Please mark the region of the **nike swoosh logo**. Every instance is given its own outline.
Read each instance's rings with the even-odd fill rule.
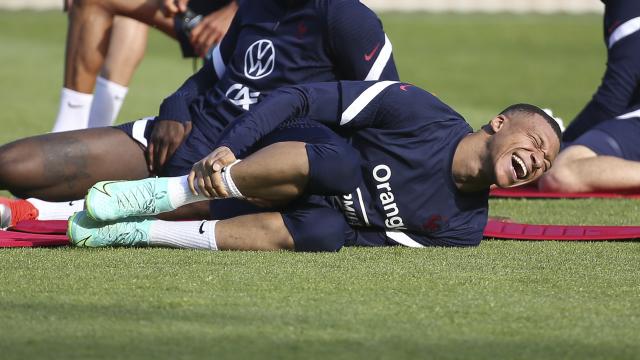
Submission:
[[[377,52],[380,46],[380,43],[378,43],[375,47],[369,54],[365,54],[364,56],[364,60],[368,62],[370,61]]]
[[[67,204],[70,206],[74,206],[74,201],[71,201]]]
[[[86,237],[85,238],[78,241],[74,243],[75,245],[79,247],[83,247],[87,245],[86,244],[87,240],[89,240],[91,236],[90,235]]]
[[[199,229],[199,234],[204,234],[205,232],[203,228],[205,224],[208,221],[203,221],[200,226]]]
[[[68,107],[71,108],[75,109],[80,108],[84,107],[83,106],[83,104],[74,104],[70,102],[67,102]]]
[[[407,91],[407,88],[413,85],[405,84],[403,85],[401,85],[400,88],[402,91]]]
[[[93,186],[93,188],[102,193],[110,197],[111,197],[111,194],[107,191],[106,186],[111,184],[120,182],[122,181],[110,181],[100,184],[102,188],[101,190],[98,186]]]

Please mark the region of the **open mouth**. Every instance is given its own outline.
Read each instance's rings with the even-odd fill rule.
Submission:
[[[524,179],[528,176],[528,171],[524,161],[517,155],[513,153],[512,158],[512,165],[516,175],[517,179]]]

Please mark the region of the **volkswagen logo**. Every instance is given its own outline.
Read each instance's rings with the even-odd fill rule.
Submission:
[[[269,75],[274,70],[275,56],[275,49],[272,42],[269,40],[258,40],[250,46],[245,55],[245,66],[244,73],[247,78],[254,79],[259,79]]]

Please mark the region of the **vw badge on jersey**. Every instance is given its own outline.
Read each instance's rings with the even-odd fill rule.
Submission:
[[[263,39],[257,41],[250,46],[245,55],[245,67],[244,72],[246,77],[252,79],[259,79],[267,76],[274,70],[275,56],[275,49],[272,41]]]

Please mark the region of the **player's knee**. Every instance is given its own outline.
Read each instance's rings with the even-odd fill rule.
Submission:
[[[23,152],[20,151],[19,142],[14,142],[0,147],[0,189],[11,190],[17,185],[20,184],[20,179],[25,180],[25,176],[29,175],[24,171],[31,166],[30,163],[33,159],[29,157],[25,157]]]
[[[338,195],[352,192],[360,183],[362,178],[360,167],[360,158],[358,152],[350,146],[322,145],[308,145],[307,150],[309,161],[309,180],[308,189],[310,193],[321,195]]]
[[[287,214],[283,214],[283,218],[288,229],[292,236],[296,251],[309,252],[334,252],[338,251],[344,246],[346,239],[347,225],[342,214],[332,209],[313,209],[314,217],[318,217],[321,221],[318,223],[311,224],[305,216],[299,216],[298,212]]]
[[[266,233],[273,234],[270,238],[271,248],[279,250],[294,250],[294,241],[291,235],[286,226],[282,227],[282,220],[277,213],[273,213],[272,216],[266,215],[262,220],[262,224]]]

